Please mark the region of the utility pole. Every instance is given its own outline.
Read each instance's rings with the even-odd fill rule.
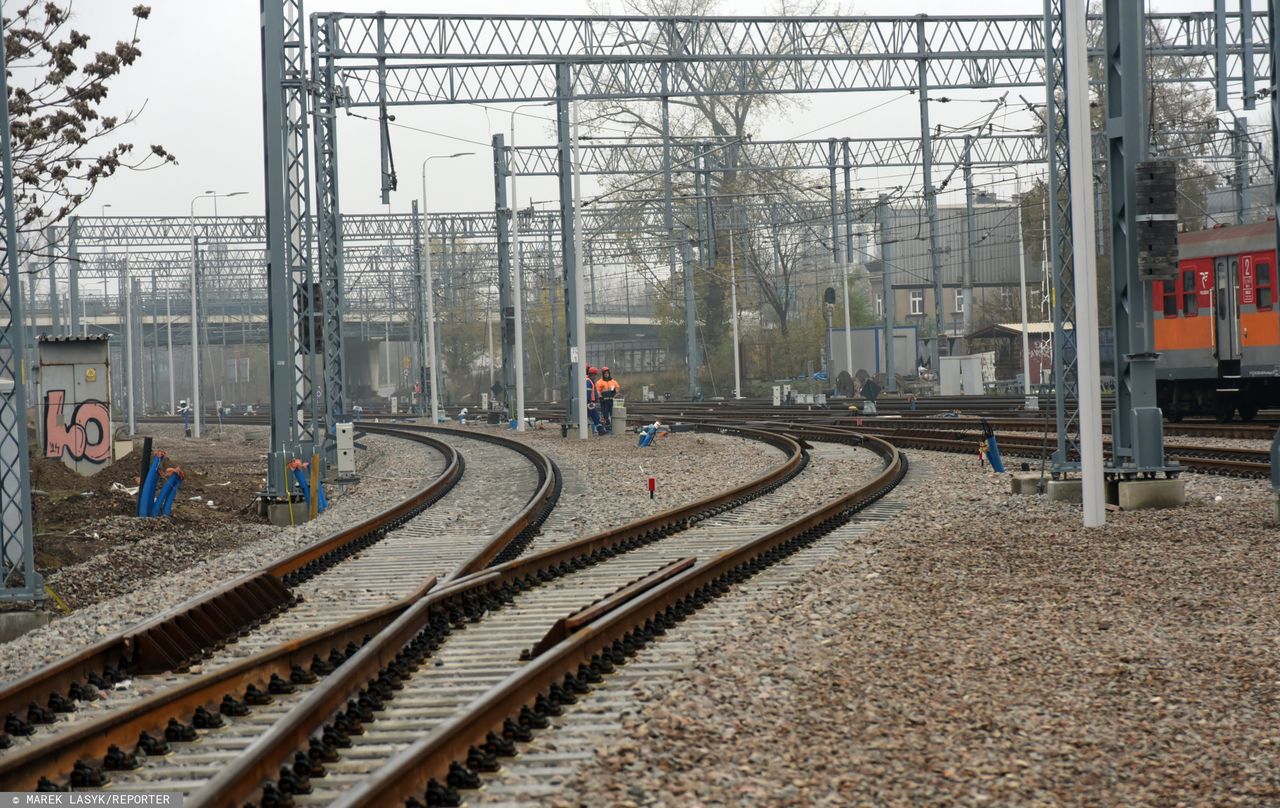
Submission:
[[[562,368],[563,358],[561,347],[562,343],[560,335],[560,307],[558,291],[561,287],[561,281],[554,272],[552,234],[548,226],[545,232],[545,251],[547,262],[548,295],[551,321],[552,357],[552,374],[551,395],[552,401],[556,401],[558,396],[563,389],[563,372]]]
[[[190,303],[190,333],[192,364],[192,396],[191,400],[192,416],[192,436],[198,439],[201,435],[201,423],[202,415],[200,389],[200,365],[198,299],[198,277],[199,255],[198,238],[193,236],[191,240]]]
[[[734,399],[743,399],[740,359],[739,326],[739,320],[736,290],[736,265],[734,247],[734,234],[731,228],[729,232],[729,253],[731,296],[733,356],[734,378]]]
[[[1018,206],[1017,214],[1018,218],[1018,240],[1017,245],[1019,261],[1020,293],[1020,309],[1022,332],[1021,336],[1024,384],[1024,395],[1029,397],[1032,393],[1032,383],[1030,375],[1029,336],[1027,301],[1026,254],[1023,230],[1023,200],[1021,186],[1019,177],[1015,194]]]
[[[417,325],[416,343],[418,348],[418,370],[419,406],[424,414],[428,409],[425,404],[429,386],[428,371],[428,330],[431,326],[426,317],[424,284],[423,257],[421,234],[422,232],[418,201],[413,199],[411,206],[411,214],[413,218],[413,257],[415,273],[415,314]]]
[[[1235,170],[1234,181],[1234,187],[1236,202],[1235,221],[1237,225],[1246,223],[1247,194],[1248,182],[1248,145],[1247,120],[1243,117],[1235,117],[1232,143]]]
[[[507,160],[508,154],[503,133],[492,135],[495,184],[495,218],[497,230],[498,284],[498,311],[500,327],[503,402],[510,410],[514,403],[510,400],[516,383],[513,350],[515,339],[513,331],[514,310],[511,281],[512,257],[512,242],[511,233],[515,217],[514,200],[507,200],[507,178],[511,172]]]
[[[934,290],[935,316],[935,336],[932,355],[932,369],[935,374],[940,374],[940,360],[942,356],[942,344],[947,339],[943,310],[943,272],[938,234],[939,227],[937,203],[937,189],[933,186],[932,169],[932,149],[928,102],[928,58],[919,58],[917,68],[921,134],[921,165],[923,185],[923,194],[928,217],[928,230],[929,252]],[[918,43],[927,43],[926,20],[922,15],[916,22]]]
[[[1090,196],[1090,182],[1092,174],[1092,140],[1090,134],[1089,83],[1087,57],[1085,4],[1066,0],[1063,4],[1063,31],[1067,85],[1066,106],[1069,152],[1070,202],[1076,307],[1075,332],[1078,362],[1083,521],[1086,528],[1105,524],[1105,490],[1103,471],[1099,340],[1097,310],[1096,256],[1091,247],[1095,219]],[[1141,70],[1128,77],[1129,81],[1141,85]],[[1130,110],[1136,117],[1140,110]]]
[[[696,336],[696,303],[694,286],[693,263],[689,231],[685,229],[680,244],[683,259],[684,277],[687,364],[688,394],[690,400],[696,399],[698,386],[698,370],[699,360]]]
[[[1112,425],[1111,472],[1127,477],[1144,476],[1167,470],[1163,451],[1162,414],[1156,403],[1156,353],[1154,349],[1152,287],[1139,272],[1138,169],[1149,153],[1145,91],[1145,14],[1142,5],[1118,0],[1104,2],[1104,28],[1107,87],[1106,121],[1110,206],[1112,296],[1114,305],[1116,388]],[[1097,387],[1087,389],[1082,376],[1080,398],[1093,400],[1101,393]]]
[[[166,291],[166,320],[168,363],[169,411],[171,415],[177,413],[176,400],[176,380],[173,341],[173,323],[170,294]]]
[[[974,193],[971,156],[972,137],[967,135],[964,140],[963,167],[966,201],[966,238],[967,250],[962,283],[962,324],[964,352],[968,353],[967,339],[972,327],[973,291],[973,275],[977,260],[974,203]]]
[[[886,392],[897,392],[894,352],[895,304],[893,288],[894,273],[890,233],[890,208],[888,194],[879,194],[877,206],[877,224],[879,231],[879,238],[883,296],[883,318]]]

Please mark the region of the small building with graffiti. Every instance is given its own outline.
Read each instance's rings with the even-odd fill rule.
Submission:
[[[36,422],[43,457],[60,460],[69,468],[84,476],[91,476],[112,463],[113,455],[113,433],[110,407],[111,385],[107,335],[94,335],[81,337],[40,337],[38,347]]]

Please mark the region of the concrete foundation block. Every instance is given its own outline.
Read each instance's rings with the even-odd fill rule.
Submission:
[[[1118,482],[1118,503],[1122,510],[1169,508],[1182,507],[1186,504],[1185,481],[1181,479],[1154,479],[1150,480],[1132,480]]]
[[[1039,493],[1038,488],[1040,480],[1040,474],[1037,472],[1016,472],[1010,475],[1011,489],[1011,493],[1018,495],[1034,495]]]
[[[1051,501],[1076,503],[1082,502],[1082,481],[1077,479],[1048,480],[1046,491]]]
[[[289,503],[271,503],[267,505],[267,517],[271,524],[282,527],[287,527],[308,521],[309,511],[306,502],[295,502],[291,507]]]

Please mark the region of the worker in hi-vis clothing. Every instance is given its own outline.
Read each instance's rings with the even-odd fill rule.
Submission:
[[[595,384],[595,389],[600,405],[600,418],[603,431],[612,434],[612,417],[614,401],[620,394],[620,385],[612,376],[609,367],[604,366],[601,371],[601,379]]]
[[[597,369],[588,365],[586,372],[585,390],[588,416],[591,425],[590,432],[596,435],[601,434],[600,413],[598,398],[596,391],[596,381]]]

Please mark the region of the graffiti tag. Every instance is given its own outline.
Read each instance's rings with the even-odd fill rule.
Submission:
[[[45,456],[49,458],[60,458],[66,453],[74,461],[87,461],[98,465],[111,459],[110,416],[108,406],[104,402],[93,399],[81,402],[67,416],[66,390],[53,390],[46,393],[44,402]]]

